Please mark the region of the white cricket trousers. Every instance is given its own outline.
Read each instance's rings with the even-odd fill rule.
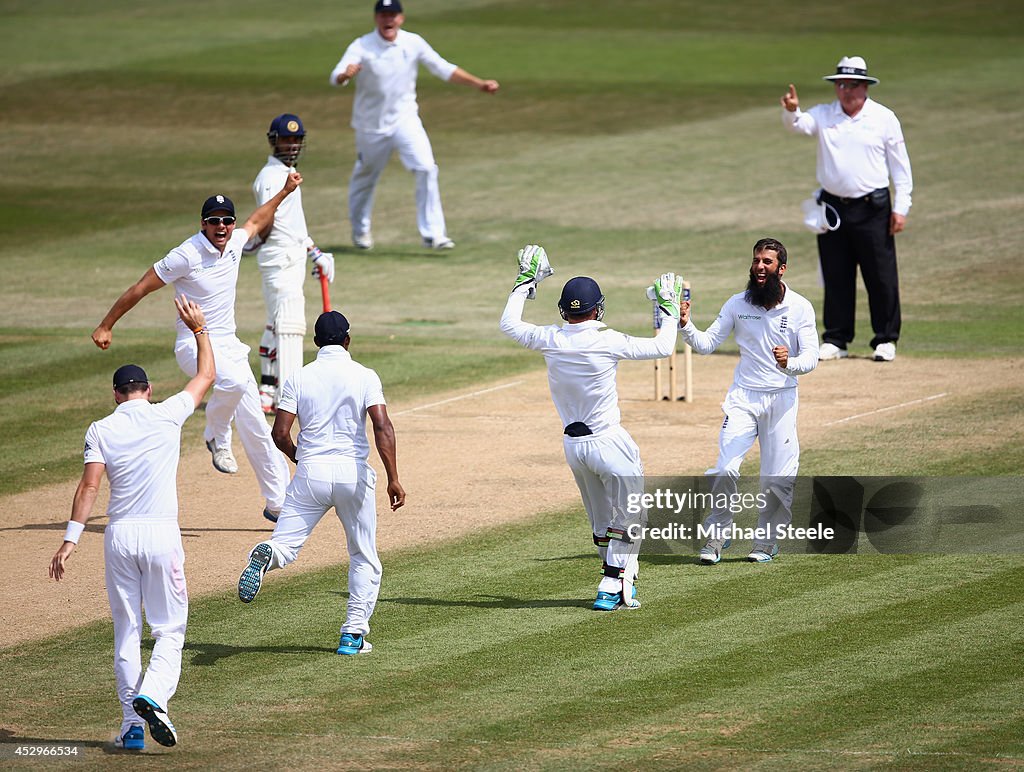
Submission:
[[[349,192],[349,213],[354,237],[371,233],[372,209],[376,185],[393,152],[397,152],[403,165],[414,174],[416,182],[415,195],[417,210],[417,223],[420,234],[424,239],[443,240],[447,235],[438,182],[438,169],[427,134],[418,115],[403,120],[392,134],[356,132],[357,159],[350,179]]]
[[[272,536],[269,542],[274,554],[267,570],[283,568],[293,562],[315,527],[330,508],[334,507],[345,531],[349,558],[348,585],[349,595],[345,622],[340,629],[341,633],[368,634],[371,617],[379,594],[382,570],[376,547],[375,470],[364,462],[352,460],[339,463],[300,463],[288,488],[283,508]]]
[[[270,430],[262,411],[257,384],[248,361],[249,348],[235,336],[211,336],[216,366],[216,380],[206,407],[205,441],[214,440],[218,446],[230,446],[232,437],[231,420],[235,418],[239,436],[268,507],[276,510],[282,506],[289,477],[289,469],[286,459],[273,443]],[[191,378],[197,374],[197,354],[195,338],[178,340],[175,356],[181,370]]]
[[[772,533],[777,525],[788,525],[791,521],[793,492],[799,465],[799,445],[797,433],[798,396],[796,387],[769,391],[752,390],[732,385],[721,407],[725,417],[719,437],[719,455],[715,467],[707,470],[706,475],[714,477],[711,487],[716,499],[721,492],[731,496],[736,493],[740,467],[746,454],[757,439],[761,454],[760,475],[761,491],[767,494],[767,506],[759,510],[758,529],[770,528]],[[704,526],[728,528],[733,522],[733,516],[727,508],[712,508]],[[770,546],[773,542],[756,543],[755,547]]]
[[[122,709],[122,736],[130,726],[144,723],[134,711],[132,701],[139,693],[150,697],[165,710],[178,685],[188,610],[188,602],[183,564],[184,556],[178,523],[175,518],[154,519],[144,516],[130,516],[109,522],[104,535],[105,576],[114,629],[114,665],[117,693]],[[143,621],[143,609],[155,641],[148,667],[143,675],[140,650]]]
[[[638,447],[626,430],[620,425],[595,434],[582,437],[563,436],[563,446],[567,462],[572,471],[590,522],[595,542],[607,540],[607,548],[598,547],[602,560],[610,566],[626,569],[634,579],[638,570],[637,560],[641,542],[639,538],[628,542],[607,538],[609,528],[626,531],[630,522],[639,522],[638,516],[627,514],[631,495],[642,494],[644,489],[643,468]],[[604,576],[599,587],[600,591],[619,592],[622,584],[610,577]]]

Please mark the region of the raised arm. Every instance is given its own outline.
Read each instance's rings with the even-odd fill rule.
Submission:
[[[242,227],[246,231],[250,238],[262,232],[273,224],[274,214],[279,206],[289,194],[299,187],[302,182],[302,176],[298,171],[293,171],[288,174],[285,184],[279,192],[253,212]]]
[[[175,298],[175,306],[182,321],[195,335],[197,346],[197,374],[189,381],[184,390],[192,396],[197,408],[212,384],[216,376],[214,354],[205,322],[205,317],[201,309],[198,305],[181,295]]]
[[[684,341],[700,354],[709,354],[713,352],[727,339],[733,328],[733,316],[728,310],[729,302],[723,306],[717,318],[706,331],[700,331],[689,318],[690,312],[690,305],[687,301],[682,304],[680,319],[681,333]]]
[[[381,403],[368,408],[368,412],[373,428],[375,445],[385,469],[387,477],[387,488],[391,509],[396,510],[405,504],[406,494],[398,479],[396,448],[396,441],[393,425],[387,413],[386,406]]]
[[[538,245],[528,245],[518,252],[517,258],[519,271],[499,324],[501,331],[527,348],[537,348],[536,331],[542,329],[537,326],[523,321],[522,317],[526,300],[535,298],[538,284],[553,273],[546,251]]]
[[[121,317],[141,301],[146,295],[166,285],[157,275],[151,266],[144,275],[121,295],[114,304],[92,334],[92,339],[96,346],[104,350],[109,348],[112,338],[112,328]]]

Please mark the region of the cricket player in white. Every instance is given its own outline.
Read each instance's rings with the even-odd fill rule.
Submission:
[[[154,740],[165,747],[177,744],[176,730],[167,715],[167,705],[178,685],[188,608],[184,570],[184,556],[178,523],[176,483],[182,425],[200,403],[215,378],[214,354],[203,313],[197,305],[183,296],[174,300],[182,323],[194,337],[198,354],[196,372],[183,391],[163,402],[151,403],[152,388],[143,369],[127,364],[116,371],[113,380],[116,409],[112,415],[91,424],[86,434],[83,475],[76,491],[64,541],[52,559],[48,575],[59,581],[64,577],[67,561],[77,544],[94,505],[103,473],[109,478],[110,492],[104,541],[105,576],[114,629],[115,672],[118,696],[122,707],[122,722],[114,744],[126,750],[143,750],[144,734],[140,717],[148,723]],[[155,641],[149,665],[143,674],[140,651],[143,607]]]
[[[712,354],[733,332],[741,356],[722,407],[725,417],[719,437],[719,454],[715,467],[708,470],[716,500],[724,493],[733,501],[742,461],[756,439],[760,447],[762,492],[767,495],[767,506],[759,511],[758,528],[767,538],[755,543],[747,558],[752,562],[770,562],[778,553],[778,544],[771,538],[777,526],[790,524],[793,493],[799,462],[797,427],[798,402],[796,377],[812,371],[818,363],[818,343],[813,305],[782,281],[787,265],[787,249],[778,241],[767,237],[755,243],[747,290],[730,297],[706,332],[699,331],[689,318],[689,303],[682,303],[680,319],[684,341],[700,354]],[[717,564],[731,540],[721,532],[730,529],[734,521],[730,510],[726,507],[711,509],[704,526],[715,531],[700,552],[700,563],[708,565]]]
[[[237,338],[234,311],[239,264],[243,248],[250,238],[268,228],[278,207],[301,183],[301,174],[292,171],[276,195],[253,212],[241,228],[236,229],[233,203],[224,195],[210,196],[202,207],[200,231],[167,254],[121,295],[92,334],[93,341],[102,350],[110,347],[114,324],[148,294],[172,283],[177,294],[184,294],[204,308],[217,363],[217,375],[213,393],[207,405],[204,436],[215,468],[224,473],[235,474],[239,470],[231,448],[231,420],[236,419],[241,442],[252,465],[262,494],[266,498],[265,517],[274,522],[283,503],[288,479],[288,464],[275,449],[260,403],[259,390],[248,361],[249,348]],[[190,376],[196,373],[196,344],[190,330],[179,319],[174,353],[181,369]]]
[[[682,278],[667,272],[656,281],[652,292],[665,322],[654,338],[637,338],[609,329],[603,324],[604,298],[597,283],[589,277],[574,277],[564,287],[558,305],[564,325],[537,326],[521,320],[526,300],[535,298],[537,284],[553,272],[543,248],[531,244],[518,252],[520,272],[499,324],[501,331],[527,348],[544,353],[552,399],[564,426],[564,453],[577,483],[603,565],[603,574],[593,608],[600,611],[639,607],[634,585],[637,574],[640,539],[629,539],[627,505],[631,494],[643,494],[643,468],[638,447],[620,423],[616,379],[618,362],[625,359],[654,359],[669,356],[676,343]]]
[[[272,538],[255,545],[237,583],[239,598],[248,604],[258,595],[266,570],[282,568],[293,562],[316,525],[332,506],[344,527],[350,562],[348,576],[349,599],[337,653],[344,655],[367,653],[373,648],[365,638],[379,591],[382,570],[376,549],[375,472],[368,462],[369,446],[366,434],[367,415],[373,425],[374,441],[387,475],[387,494],[392,511],[404,505],[405,493],[398,478],[394,429],[387,413],[381,382],[376,373],[354,361],[348,351],[350,341],[348,320],[336,310],[322,314],[316,322],[314,343],[320,348],[316,359],[285,382],[273,430],[274,440],[281,452],[298,465]],[[291,439],[291,428],[297,418],[300,428],[297,445]]]
[[[319,249],[308,233],[300,188],[287,197],[277,210],[269,233],[254,235],[246,246],[246,253],[255,252],[261,275],[267,318],[259,349],[261,374],[259,392],[264,413],[272,413],[276,406],[279,386],[303,365],[303,337],[306,331],[305,302],[303,293],[306,259],[311,259],[315,278],[322,274],[332,283],[335,273],[334,256]],[[294,171],[305,142],[306,132],[300,118],[293,114],[282,114],[273,119],[267,136],[272,152],[251,187],[258,207],[266,204],[282,189],[289,173]]]
[[[435,249],[451,249],[455,244],[447,235],[438,182],[438,169],[429,139],[419,117],[416,96],[416,81],[420,63],[441,80],[470,86],[486,93],[496,93],[500,87],[497,81],[480,79],[438,55],[421,36],[401,29],[405,19],[400,0],[377,0],[374,7],[376,29],[352,42],[330,75],[330,84],[344,86],[355,77],[357,90],[353,103],[351,125],[355,131],[357,156],[349,186],[349,211],[354,246],[364,249],[372,249],[371,218],[375,187],[392,153],[397,152],[403,165],[415,175],[418,228],[425,246]]]

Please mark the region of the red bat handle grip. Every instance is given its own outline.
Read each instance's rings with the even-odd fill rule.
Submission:
[[[323,311],[325,313],[329,312],[332,310],[329,292],[328,280],[326,276],[321,273],[319,277],[321,290]]]

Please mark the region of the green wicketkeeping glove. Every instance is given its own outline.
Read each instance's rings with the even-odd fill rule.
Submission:
[[[682,296],[682,290],[683,280],[682,276],[669,272],[664,274],[655,281],[653,286],[647,288],[647,297],[656,303],[662,312],[678,321],[680,315],[680,304]]]
[[[513,289],[526,285],[530,286],[526,299],[534,299],[536,295],[536,288],[538,284],[554,272],[550,265],[545,249],[538,245],[528,245],[518,252],[519,273]]]

